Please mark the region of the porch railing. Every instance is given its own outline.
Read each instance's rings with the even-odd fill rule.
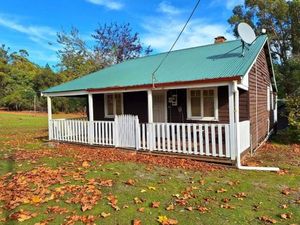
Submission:
[[[141,124],[141,141],[140,148],[146,150],[178,153],[200,155],[224,157],[230,157],[229,130],[229,124],[202,124],[180,123],[152,123],[150,124]]]
[[[181,123],[139,123],[138,118],[130,119],[127,117],[121,117],[113,121],[91,121],[71,119],[64,120],[58,119],[53,119],[49,121],[49,139],[53,140],[80,143],[105,146],[128,147],[132,147],[138,150],[145,150],[162,152],[177,153],[192,155],[206,156],[228,158],[234,159],[235,155],[235,149],[234,145],[230,140],[230,133],[232,130],[230,124],[211,124]],[[250,145],[250,130],[250,125],[249,121],[239,122],[241,133],[240,142],[242,151]],[[120,141],[124,138],[126,138],[126,141]],[[126,125],[129,122],[133,124]]]

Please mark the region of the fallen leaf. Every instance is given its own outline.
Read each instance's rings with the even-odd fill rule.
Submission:
[[[101,217],[105,218],[110,216],[112,214],[103,212],[101,213]]]
[[[285,214],[281,214],[280,217],[283,219],[290,219],[292,217],[292,213],[283,213]]]
[[[229,209],[235,209],[235,207],[228,204],[224,204],[224,206],[222,203],[220,207],[222,208]]]
[[[132,179],[129,179],[129,180],[125,182],[125,184],[133,186],[135,183],[136,182]]]
[[[205,207],[200,206],[199,208],[198,206],[198,211],[200,211],[201,213],[205,213],[209,210],[207,209],[209,208]]]
[[[178,224],[178,221],[174,219],[167,218],[167,216],[158,216],[158,219],[157,220],[160,224],[165,225],[174,225]]]
[[[132,225],[142,225],[142,223],[140,219],[134,219],[132,223]]]
[[[206,180],[203,179],[199,180],[199,183],[202,185],[206,184],[205,183],[205,181]]]
[[[155,191],[157,189],[153,186],[148,186],[148,189],[151,190]]]
[[[285,195],[289,195],[291,191],[290,188],[286,188],[282,190],[281,193]]]
[[[136,197],[134,199],[134,203],[137,204],[142,203],[142,200],[140,198]]]
[[[185,208],[189,211],[193,211],[193,207],[187,207]]]
[[[286,209],[288,208],[288,205],[284,204],[281,206],[281,208]]]
[[[146,210],[144,209],[146,208],[142,207],[137,210],[140,212],[144,212]]]
[[[82,167],[87,168],[91,165],[86,161],[85,160],[82,164]]]
[[[145,189],[140,189],[142,190],[139,192],[143,193],[147,191]]]
[[[113,185],[113,181],[109,179],[110,180],[101,180],[99,184],[101,185],[99,186],[110,187]]]
[[[154,208],[158,208],[160,206],[160,202],[154,201],[156,202],[152,202],[151,207]]]
[[[42,200],[39,196],[36,196],[32,197],[32,198],[31,202],[36,204],[41,202]]]
[[[222,201],[222,202],[227,203],[232,199],[227,198],[223,198]]]
[[[218,193],[222,193],[227,192],[227,190],[223,188],[220,189],[215,192]]]
[[[175,209],[175,208],[173,204],[171,204],[165,208],[167,209],[165,210],[170,211]]]
[[[22,222],[24,221],[32,218],[38,216],[36,215],[38,214],[29,212],[27,211],[21,210],[19,211],[14,213],[10,215],[10,218],[14,220],[19,220],[17,221]]]
[[[165,216],[158,216],[158,217],[157,221],[162,224],[168,220],[167,216],[163,215]]]
[[[277,223],[277,221],[276,220],[266,216],[262,216],[258,218],[260,219],[258,220],[260,220],[264,222],[272,223],[273,224]]]

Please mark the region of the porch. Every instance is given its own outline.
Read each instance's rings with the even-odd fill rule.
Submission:
[[[49,139],[51,140],[86,144],[100,146],[107,146],[136,149],[138,151],[147,151],[157,153],[163,153],[187,155],[213,157],[217,159],[231,161],[235,160],[236,153],[230,141],[230,124],[206,124],[184,123],[139,123],[138,116],[124,115],[122,116],[117,116],[114,121],[91,121],[80,119],[52,119],[49,124]],[[240,135],[240,149],[245,150],[250,146],[250,139],[248,135]],[[240,131],[245,134],[250,131],[250,125],[249,121],[239,122]]]
[[[244,107],[248,105],[242,103],[240,109],[242,113],[238,115],[238,120],[235,114],[234,105],[244,98],[245,91],[241,90],[240,94],[234,98],[233,83],[220,84],[205,84],[190,88],[175,88],[167,90],[156,90],[112,92],[98,93],[92,92],[87,93],[88,107],[87,119],[53,119],[51,109],[51,99],[48,95],[49,135],[50,140],[78,143],[100,146],[107,146],[134,149],[141,152],[176,154],[207,159],[212,158],[218,161],[234,162],[237,157],[237,144],[241,153],[250,147],[250,121]],[[210,99],[211,110],[204,112],[203,105],[208,102],[202,98],[196,99],[201,102],[199,111],[200,115],[211,112],[211,117],[193,117],[191,102],[188,98],[191,94],[190,90],[200,90],[200,95],[204,95],[203,90],[213,90]],[[236,130],[239,130],[241,135],[237,136]],[[112,102],[111,106],[107,105],[108,101]]]

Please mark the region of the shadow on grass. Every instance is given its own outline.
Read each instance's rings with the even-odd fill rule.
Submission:
[[[293,129],[292,129],[289,127],[286,128],[281,130],[279,130],[275,133],[277,134],[273,134],[270,139],[270,142],[277,144],[291,145],[294,144],[300,144],[300,131]]]

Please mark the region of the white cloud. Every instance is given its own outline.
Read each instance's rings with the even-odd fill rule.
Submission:
[[[171,46],[182,28],[186,20],[176,18],[174,19],[162,17],[163,18],[155,18],[147,19],[147,23],[143,24],[143,28],[147,31],[141,35],[143,43],[150,46],[154,49],[158,51],[168,51]],[[222,35],[229,39],[234,39],[233,35],[227,32],[228,27],[222,24],[214,23],[208,23],[207,21],[199,19],[195,19],[190,21],[184,32],[181,36],[174,49],[179,49],[198,46],[208,44],[212,44],[216,36]]]
[[[244,0],[212,0],[210,4],[210,6],[225,5],[226,9],[231,10],[237,5],[243,4],[244,2]]]
[[[2,26],[20,33],[27,35],[29,39],[45,48],[52,50],[57,50],[57,48],[48,44],[48,42],[52,42],[56,37],[56,30],[55,32],[52,28],[45,26],[40,26],[24,25],[18,22],[14,19],[0,14],[0,26]]]
[[[172,5],[171,4],[171,3],[166,1],[162,1],[162,3],[161,1],[158,7],[158,11],[169,15],[176,15],[181,13],[183,11],[179,9]]]
[[[124,6],[123,4],[117,1],[113,0],[86,0],[86,1],[91,3],[93,4],[100,5],[112,10],[119,10],[123,8]]]

